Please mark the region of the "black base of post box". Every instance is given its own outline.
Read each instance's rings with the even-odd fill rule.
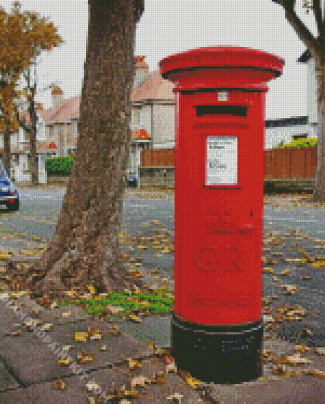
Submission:
[[[263,375],[262,361],[263,327],[263,321],[261,317],[259,321],[240,325],[228,326],[210,326],[197,324],[182,320],[178,316],[173,315],[171,329],[172,333],[171,354],[174,358],[177,366],[180,370],[188,371],[192,376],[204,382],[212,382],[218,384],[224,384],[226,383],[235,384],[254,380]]]

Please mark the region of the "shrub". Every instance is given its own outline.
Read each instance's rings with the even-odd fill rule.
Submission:
[[[282,142],[279,144],[278,148],[282,148],[280,149],[287,148],[293,148],[312,147],[317,146],[317,138],[302,138],[294,140],[287,144],[281,144]]]
[[[71,172],[73,164],[73,156],[68,156],[70,157],[60,157],[48,158],[45,163],[46,171],[47,171],[47,175],[56,175],[69,176]]]

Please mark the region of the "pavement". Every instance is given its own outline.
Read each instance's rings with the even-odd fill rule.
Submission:
[[[265,328],[263,346],[263,375],[259,379],[244,383],[223,385],[196,381],[183,371],[167,364],[173,363],[170,354],[170,326],[171,316],[156,316],[144,317],[140,323],[112,318],[102,319],[87,315],[79,306],[48,307],[30,298],[28,292],[13,292],[6,281],[6,270],[0,267],[0,403],[86,403],[95,404],[103,402],[161,403],[178,402],[184,404],[207,403],[231,404],[275,403],[290,404],[325,403],[325,352],[321,348],[325,343],[312,346],[300,342],[295,344],[279,338],[268,327],[269,318],[264,316]],[[13,261],[26,261],[35,257],[14,256]],[[85,341],[76,341],[76,336]]]
[[[277,338],[266,330],[264,334],[263,351],[263,376],[256,380],[239,384],[220,384],[197,382],[181,370],[166,365],[169,356],[171,316],[157,316],[143,317],[141,324],[111,317],[104,319],[89,316],[79,306],[45,307],[42,302],[30,299],[27,291],[13,292],[6,282],[6,272],[1,269],[0,314],[0,403],[93,403],[110,402],[155,403],[179,402],[184,403],[239,403],[324,403],[325,383],[325,353],[317,347],[308,348],[305,344],[297,345]],[[85,333],[80,335],[85,341],[76,341],[76,333]],[[133,359],[134,370],[127,358]],[[114,333],[114,325],[119,330]]]

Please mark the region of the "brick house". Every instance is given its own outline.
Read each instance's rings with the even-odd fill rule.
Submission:
[[[135,60],[136,73],[135,73],[133,89],[131,96],[132,106],[131,129],[131,144],[128,171],[138,173],[141,150],[150,149],[175,148],[175,95],[173,91],[174,84],[162,78],[158,69],[150,74],[148,65],[145,61],[145,56],[137,56]],[[52,108],[45,111],[39,103],[37,110],[38,120],[37,146],[40,178],[40,182],[47,182],[45,170],[45,159],[54,156],[66,156],[73,155],[77,143],[78,133],[77,123],[79,118],[79,109],[81,96],[72,97],[64,100],[62,89],[54,85],[51,92],[52,100]],[[282,139],[286,143],[290,142],[294,137],[308,135],[310,129],[306,117],[293,117],[290,118],[266,121],[266,140],[265,148],[275,147]],[[29,166],[29,152],[28,133],[19,127],[19,133],[13,134],[11,139],[13,155],[12,162],[12,173],[17,182],[30,180]],[[30,123],[26,112],[20,113],[27,125]],[[0,136],[0,155],[1,149],[3,140]]]
[[[30,182],[30,165],[29,142],[29,133],[20,127],[18,132],[11,134],[11,177],[15,179],[18,182]],[[39,180],[42,184],[47,182],[45,168],[45,160],[48,158],[56,155],[55,145],[48,141],[48,129],[46,124],[50,116],[53,111],[43,109],[42,104],[36,103],[36,112],[38,117],[37,128],[37,158],[39,170]],[[23,111],[19,113],[21,119],[27,127],[31,126],[30,120],[28,114]],[[3,135],[0,138],[0,154],[3,155]]]
[[[164,147],[173,147],[174,143],[174,93],[172,92],[173,84],[163,79],[158,70],[152,73],[149,72],[149,67],[145,60],[145,56],[135,57],[136,71],[134,81],[134,89],[131,97],[132,103],[131,134],[132,139],[128,171],[137,173],[137,168],[140,164],[140,153],[142,149]],[[79,109],[81,96],[72,97],[64,100],[62,89],[54,85],[51,92],[52,100],[52,108],[45,111],[39,103],[37,110],[38,121],[37,142],[37,148],[39,165],[40,181],[46,183],[45,159],[54,156],[66,156],[73,155],[77,143],[78,133],[77,123],[79,118]],[[30,180],[29,165],[29,137],[27,132],[19,127],[19,132],[12,135],[11,139],[12,153],[12,174],[17,182]],[[26,125],[30,125],[27,112],[21,112],[21,116]],[[0,136],[0,155],[1,153],[1,141],[3,142]]]

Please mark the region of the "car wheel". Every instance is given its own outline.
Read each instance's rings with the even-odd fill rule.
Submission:
[[[8,211],[12,212],[14,211],[18,211],[19,209],[19,200],[18,198],[15,202],[11,203],[7,203],[7,207]]]

